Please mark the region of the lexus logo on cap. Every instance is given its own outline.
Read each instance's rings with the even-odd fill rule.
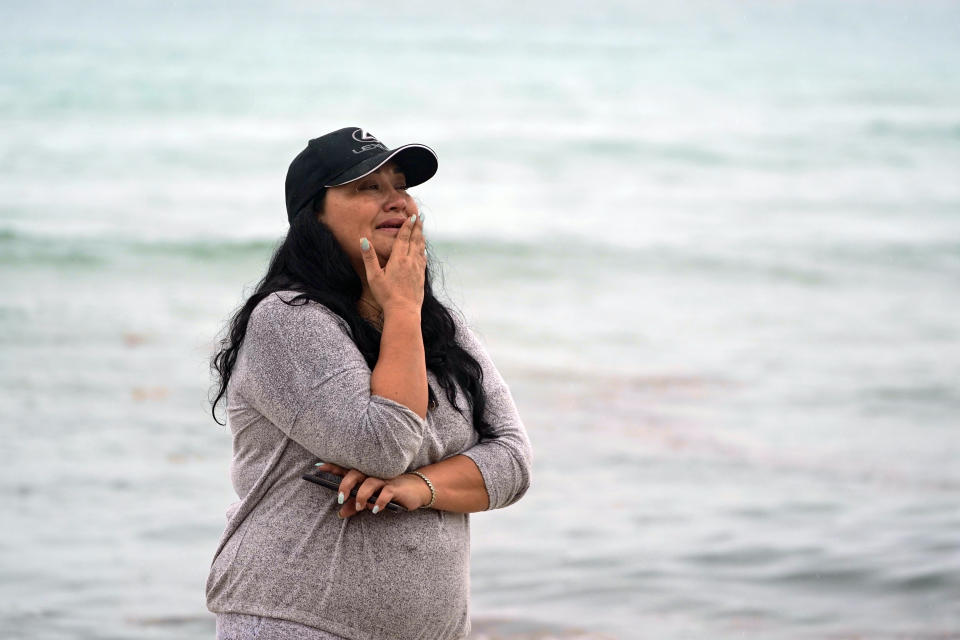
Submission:
[[[353,132],[352,137],[359,142],[380,142],[374,135],[367,132],[363,129],[357,129]]]
[[[374,135],[369,133],[363,129],[357,128],[352,134],[353,139],[363,144],[359,148],[353,149],[353,153],[357,154],[379,148],[379,149],[388,150],[386,146],[381,143]]]

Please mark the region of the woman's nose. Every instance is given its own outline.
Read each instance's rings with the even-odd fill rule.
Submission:
[[[387,210],[405,210],[405,200],[403,192],[392,187],[388,187],[388,196],[386,206]]]

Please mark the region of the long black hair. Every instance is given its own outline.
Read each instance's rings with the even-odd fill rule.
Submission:
[[[378,359],[381,333],[359,314],[357,307],[362,291],[362,281],[333,234],[317,217],[323,211],[326,189],[295,215],[285,238],[272,255],[266,274],[246,301],[234,314],[229,324],[229,331],[220,341],[218,350],[210,361],[219,389],[211,405],[212,418],[220,425],[216,412],[217,405],[225,396],[238,353],[245,337],[250,316],[257,304],[274,292],[288,290],[300,292],[286,304],[300,305],[313,301],[324,305],[347,322],[357,346],[372,371]],[[470,402],[473,424],[481,438],[492,436],[491,426],[481,417],[487,400],[482,386],[483,374],[480,364],[455,341],[455,323],[450,311],[434,296],[431,284],[431,269],[428,265],[425,276],[421,323],[427,369],[433,372],[449,402],[463,415],[465,410],[456,403],[456,389],[458,385]],[[429,406],[437,406],[434,389],[428,387]]]

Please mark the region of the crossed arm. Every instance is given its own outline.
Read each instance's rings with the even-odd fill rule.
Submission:
[[[428,478],[434,489],[435,499],[430,506],[435,509],[463,513],[469,513],[507,506],[520,498],[529,487],[532,451],[509,390],[483,348],[466,325],[458,327],[458,339],[478,359],[484,372],[484,388],[486,395],[484,418],[492,428],[494,436],[446,459],[420,467],[417,471]],[[406,472],[419,446],[420,438],[408,433],[404,447],[389,446],[390,456],[368,467],[371,458],[357,459],[353,469],[328,462],[319,468],[343,476],[339,491],[344,498],[338,514],[345,519],[366,508],[374,514],[380,513],[391,500],[411,510],[429,504],[432,496],[429,486],[420,476]],[[382,427],[393,433],[404,433],[396,418],[404,414],[412,422],[415,414],[392,392],[403,389],[406,376],[392,377],[394,357],[403,357],[403,349],[415,347],[420,334],[419,319],[406,327],[417,334],[391,333],[390,328],[404,328],[400,317],[394,325],[385,317],[384,337],[381,342],[381,353],[370,379],[371,397],[384,398],[395,411]],[[359,489],[355,500],[346,500],[354,486]],[[368,504],[368,499],[379,490],[375,504]],[[421,407],[426,407],[426,397],[422,397]],[[378,430],[376,439],[385,441]],[[398,343],[396,352],[389,347]]]
[[[365,499],[379,489],[377,514],[392,500],[411,510],[426,505],[432,494],[422,478],[407,472],[421,447],[426,428],[427,389],[419,314],[385,314],[380,355],[371,372],[339,317],[321,305],[290,306],[271,298],[251,315],[238,391],[262,414],[292,439],[327,463],[320,469],[343,475],[341,489],[345,498],[359,482],[362,509],[374,509]],[[521,497],[528,487],[532,455],[527,437],[505,383],[472,332],[458,320],[458,341],[482,364],[487,402],[484,416],[495,435],[451,457],[416,469],[429,478],[436,492],[435,509],[466,513],[507,506]],[[342,518],[357,514],[356,505],[345,499],[340,511]]]
[[[411,510],[427,505],[431,498],[431,491],[423,479],[412,473],[403,474],[391,479],[382,479],[365,475],[355,469],[348,469],[329,463],[323,463],[318,469],[344,476],[338,498],[349,496],[354,486],[359,486],[356,499],[344,500],[338,515],[345,519],[367,508],[374,514],[381,512],[391,500]],[[482,476],[476,464],[467,456],[457,455],[417,469],[430,479],[436,495],[432,508],[453,512],[468,513],[486,510],[489,506],[489,500]],[[379,490],[375,505],[368,504],[368,499]]]

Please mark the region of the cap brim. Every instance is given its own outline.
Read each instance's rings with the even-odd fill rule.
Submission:
[[[394,160],[404,173],[408,187],[413,187],[426,181],[434,175],[438,168],[438,162],[436,154],[427,145],[417,144],[409,144],[382,153],[367,159],[342,172],[330,180],[324,187],[336,187],[360,179],[374,172],[390,160]]]

